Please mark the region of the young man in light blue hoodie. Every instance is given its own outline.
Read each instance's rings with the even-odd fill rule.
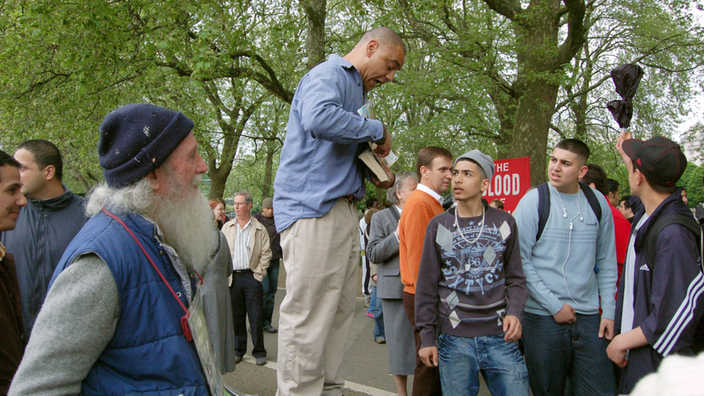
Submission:
[[[548,167],[549,214],[542,233],[538,238],[539,220],[539,192],[536,188],[523,197],[514,213],[518,229],[522,262],[529,292],[523,319],[523,339],[531,389],[534,395],[563,395],[568,377],[576,395],[614,395],[616,391],[613,370],[605,350],[614,333],[614,314],[617,273],[614,226],[608,203],[602,194],[594,193],[601,209],[601,219],[597,217],[578,181],[586,173],[589,149],[581,140],[569,139],[560,142],[552,152]]]

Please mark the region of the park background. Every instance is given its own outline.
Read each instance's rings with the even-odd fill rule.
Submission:
[[[498,159],[530,157],[531,185],[545,181],[549,150],[562,138],[575,137],[587,141],[593,153],[590,161],[602,165],[610,177],[620,181],[622,194],[628,194],[627,173],[614,148],[620,130],[604,105],[618,98],[608,72],[621,64],[636,63],[646,71],[634,100],[634,115],[630,130],[639,138],[663,135],[688,144],[689,165],[679,184],[688,189],[691,207],[704,200],[704,167],[700,167],[704,126],[699,100],[704,90],[704,24],[702,1],[658,0],[333,0],[241,0],[237,1],[143,0],[0,0],[0,148],[11,153],[25,139],[44,138],[57,144],[65,159],[64,183],[77,193],[86,193],[103,179],[97,157],[98,127],[107,113],[127,103],[148,102],[180,111],[196,122],[194,131],[209,170],[201,187],[210,198],[231,197],[235,191],[246,189],[253,193],[257,210],[263,197],[273,195],[273,181],[285,135],[290,103],[301,76],[332,53],[347,54],[367,29],[386,25],[398,31],[407,45],[407,61],[395,80],[371,92],[376,115],[393,132],[393,150],[401,157],[393,170],[413,169],[417,151],[427,145],[443,146],[458,155],[476,147]],[[367,196],[385,197],[384,193],[369,185]]]

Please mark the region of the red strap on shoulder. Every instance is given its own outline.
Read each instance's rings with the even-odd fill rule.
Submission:
[[[129,234],[130,234],[142,251],[145,256],[156,271],[173,296],[186,314],[181,318],[180,322],[184,336],[188,342],[192,342],[192,335],[187,321],[190,316],[188,310],[178,297],[176,293],[167,281],[152,259],[146,251],[142,244],[139,241],[128,226],[119,218],[104,208],[101,210],[107,215],[115,220],[124,227]],[[203,281],[198,273],[202,285]]]

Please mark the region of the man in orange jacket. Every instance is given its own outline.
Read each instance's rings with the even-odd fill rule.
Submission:
[[[419,332],[415,324],[415,288],[427,225],[433,217],[443,212],[443,199],[442,194],[449,189],[452,176],[452,154],[444,148],[430,146],[422,149],[419,153],[416,168],[420,180],[417,188],[409,197],[402,212],[397,233],[400,241],[400,269],[402,281],[405,286],[403,300],[407,316],[414,328],[414,335],[417,352],[421,344]],[[438,367],[426,367],[416,354],[416,364],[413,383],[413,395],[424,396],[441,395],[439,372]]]

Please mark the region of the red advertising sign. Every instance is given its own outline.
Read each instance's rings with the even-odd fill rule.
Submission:
[[[489,202],[498,199],[502,200],[505,206],[504,209],[510,213],[514,211],[520,200],[530,189],[530,157],[523,157],[519,158],[500,160],[495,160],[495,174],[492,179],[489,189],[483,193],[483,197]]]

